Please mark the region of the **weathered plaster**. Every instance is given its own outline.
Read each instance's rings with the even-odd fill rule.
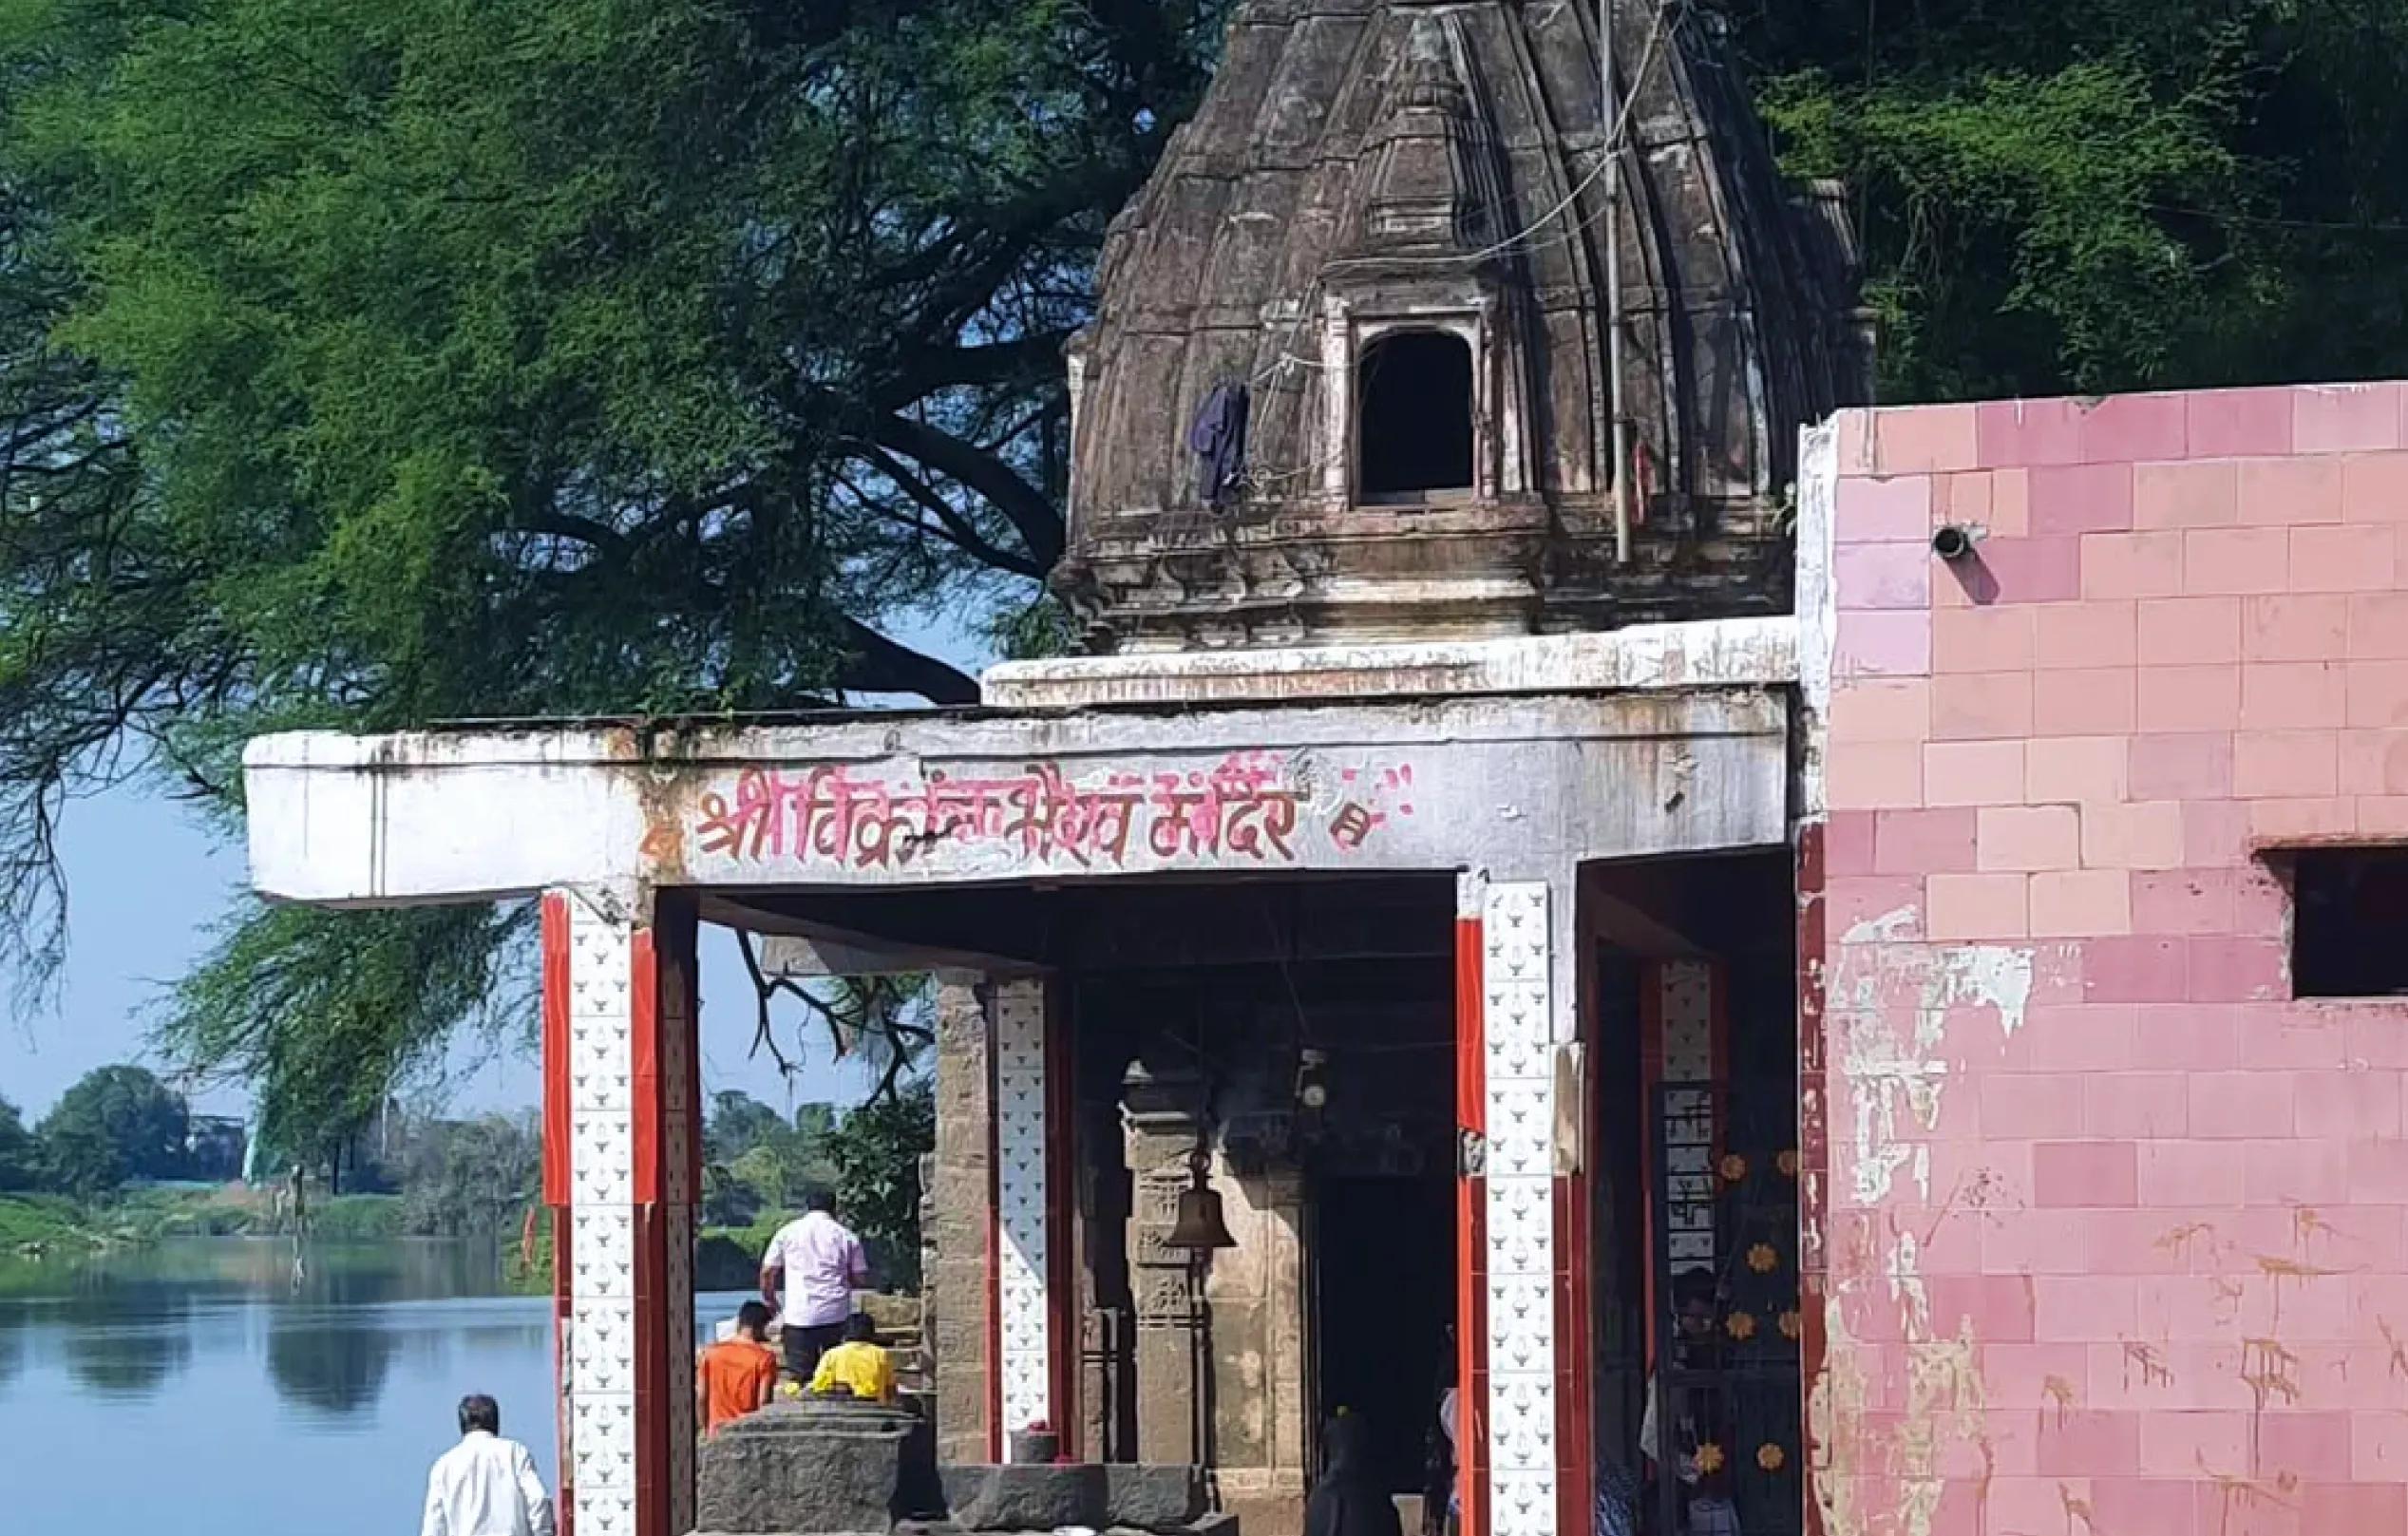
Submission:
[[[1838,618],[1834,565],[1839,471],[1838,423],[1828,421],[1801,432],[1795,534],[1794,646],[1801,720],[1797,747],[1800,786],[1799,813],[1805,819],[1819,819],[1828,812],[1825,762]]]
[[[357,738],[308,732],[256,740],[246,757],[254,884],[271,897],[329,902],[384,903],[503,896],[568,882],[636,891],[650,885],[883,885],[1185,873],[1442,869],[1475,863],[1544,877],[1582,860],[1778,844],[1786,836],[1786,698],[1769,690],[1733,689],[1584,697],[1440,698],[1402,707],[1332,706],[1146,714],[838,716],[820,724],[658,734],[640,746],[632,731],[572,728]]]
[[[1230,651],[1150,653],[1001,663],[981,676],[982,699],[993,707],[1037,709],[1089,708],[1106,705],[1398,698],[1413,696],[1777,686],[1798,675],[1794,623],[1787,617],[1746,617],[1640,625],[1607,632],[1469,641],[1337,645]]]
[[[1842,941],[1853,951],[1837,974],[1826,1005],[1839,1038],[1839,1057],[1854,1126],[1852,1197],[1868,1206],[1889,1199],[1893,1176],[1912,1160],[1920,1166],[1917,1185],[1928,1200],[1928,1148],[1901,1136],[1902,1115],[1908,1115],[1926,1136],[1940,1129],[1943,1091],[1951,1071],[1947,1036],[1951,1024],[1968,1017],[1967,1010],[1991,1010],[2002,1035],[2011,1039],[2026,1016],[2034,982],[2035,951],[2029,946],[1971,944],[1948,946],[1901,945],[1882,941],[1916,920],[1907,909],[1861,923]],[[1902,1015],[1911,1014],[1912,1025],[1902,1029]]]

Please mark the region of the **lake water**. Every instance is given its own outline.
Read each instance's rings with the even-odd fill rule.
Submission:
[[[502,1404],[504,1434],[524,1441],[557,1488],[548,1302],[501,1294],[501,1259],[491,1244],[418,1242],[310,1248],[297,1280],[289,1242],[197,1239],[83,1261],[0,1261],[0,1530],[36,1536],[325,1536],[337,1532],[416,1532],[428,1463],[457,1439],[455,1406],[465,1392],[487,1392]],[[740,1297],[698,1298],[700,1319],[730,1316]]]

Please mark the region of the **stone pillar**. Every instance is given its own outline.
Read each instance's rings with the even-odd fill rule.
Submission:
[[[1200,1395],[1206,1386],[1200,1364],[1201,1296],[1191,1255],[1166,1244],[1175,1221],[1179,1197],[1191,1184],[1191,1163],[1198,1142],[1202,1083],[1190,1071],[1154,1071],[1140,1063],[1129,1067],[1123,1083],[1125,1147],[1133,1185],[1130,1241],[1131,1286],[1136,1306],[1136,1461],[1157,1464],[1203,1464],[1210,1449],[1200,1442]]]
[[[1080,1259],[1075,1282],[1080,1310],[1079,1353],[1080,1451],[1086,1460],[1107,1462],[1129,1460],[1121,1402],[1129,1375],[1126,1361],[1130,1315],[1126,1306],[1128,1195],[1118,1119],[1118,1065],[1109,1071],[1109,1094],[1101,1097],[1085,1089],[1094,1057],[1082,1055],[1076,1134],[1081,1152],[1073,1175],[1077,1186]]]
[[[543,901],[545,1190],[554,1213],[561,1501],[580,1536],[674,1536],[691,1527],[692,1508],[692,1207],[699,1189],[692,958],[695,924],[692,901],[664,896],[660,929],[641,924],[634,902],[613,892],[578,889],[549,892]]]
[[[1467,1536],[1552,1536],[1558,1522],[1559,1439],[1555,1232],[1555,1116],[1556,1038],[1550,892],[1545,882],[1490,882],[1474,877],[1464,882],[1458,964],[1471,974],[1459,981],[1459,1109],[1464,1124],[1464,1197],[1460,1209],[1467,1318],[1462,1321],[1464,1499]]]
[[[1214,1411],[1208,1446],[1225,1508],[1252,1528],[1285,1529],[1299,1527],[1312,1470],[1308,1457],[1315,1438],[1307,1433],[1304,1231],[1304,1183],[1287,1147],[1288,1115],[1277,1112],[1225,1123],[1211,1175],[1237,1246],[1212,1256],[1202,1324],[1211,1364],[1206,1385]]]
[[[931,1257],[924,1268],[926,1341],[934,1363],[939,1458],[946,1464],[972,1464],[994,1459],[988,1401],[989,1371],[988,1242],[994,1177],[990,1053],[985,1015],[973,975],[947,972],[939,977],[936,1023],[937,1128],[932,1178],[925,1186],[930,1215],[924,1236]]]
[[[1046,983],[1039,977],[1013,977],[985,986],[967,975],[940,977],[938,1015],[938,1142],[927,1204],[934,1259],[927,1271],[927,1324],[936,1364],[939,1458],[954,1465],[1002,1460],[1010,1432],[1040,1420],[1072,1437],[1077,1339],[1072,1321],[1074,1291],[1062,1279],[1071,1257],[1068,1166],[1070,1118],[1057,1103],[1065,1082]]]

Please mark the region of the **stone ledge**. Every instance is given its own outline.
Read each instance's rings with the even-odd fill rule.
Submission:
[[[939,1470],[952,1524],[969,1531],[1000,1532],[1078,1527],[1092,1530],[1118,1528],[1163,1532],[1190,1531],[1206,1511],[1208,1501],[1203,1472],[1195,1467],[1123,1464],[946,1466]]]
[[[1234,1513],[1217,1512],[1202,1515],[1190,1524],[1180,1528],[1181,1536],[1241,1536],[1240,1519]],[[892,1536],[974,1536],[966,1528],[951,1521],[927,1521],[906,1520],[895,1524]],[[1161,1536],[1138,1527],[1114,1526],[1104,1528],[1093,1536]],[[1057,1536],[1053,1531],[976,1534],[976,1536]],[[717,1533],[696,1532],[694,1536],[721,1536]]]
[[[896,1518],[932,1508],[934,1453],[927,1423],[913,1413],[864,1404],[808,1399],[771,1406],[730,1423],[703,1442],[697,1463],[698,1528],[745,1536],[884,1531]]]
[[[1415,695],[1658,690],[1784,685],[1797,677],[1796,619],[1782,616],[1637,626],[1602,633],[1450,642],[1343,645],[1263,650],[1159,653],[1000,663],[981,677],[982,701],[991,708],[1073,709],[1113,705],[1392,697]]]

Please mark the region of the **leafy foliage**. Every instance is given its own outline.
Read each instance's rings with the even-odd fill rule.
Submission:
[[[17,0],[0,10],[0,928],[20,976],[39,982],[55,963],[65,910],[51,839],[66,802],[135,774],[185,789],[224,819],[238,816],[237,743],[267,728],[398,728],[468,714],[702,712],[803,705],[854,691],[968,699],[969,679],[892,637],[898,624],[1019,605],[1058,551],[1067,410],[1056,352],[1088,310],[1086,274],[1105,226],[1198,92],[1219,30],[1219,0],[1071,7],[1054,0],[906,0],[873,8],[704,0],[551,0],[524,7],[428,0]],[[436,1000],[455,1000],[518,925],[448,914],[296,916],[248,908],[162,1022],[180,1058],[258,1077],[282,1119],[330,1136],[442,1041],[444,1009],[322,963],[340,951],[432,970]],[[252,979],[279,972],[289,983],[249,1000]]]
[[[184,1103],[149,1071],[137,1066],[116,1065],[94,1070],[70,1087],[38,1126],[43,1161],[58,1189],[84,1197],[108,1193],[132,1178],[173,1178],[181,1164],[188,1117]]]
[[[23,1191],[39,1187],[42,1175],[38,1143],[25,1125],[18,1108],[5,1099],[0,1099],[0,1191]]]
[[[753,1148],[786,1133],[788,1128],[775,1109],[741,1090],[722,1090],[712,1096],[707,1118],[705,1138],[708,1156],[714,1162],[730,1163]]]
[[[455,1025],[465,1019],[497,1039],[523,1039],[533,1025],[535,977],[508,938],[529,926],[529,909],[417,909],[358,913],[254,903],[225,930],[207,962],[180,986],[161,1026],[162,1044],[179,1054],[251,1080],[257,1090],[256,1134],[284,1160],[322,1166],[383,1108],[391,1084],[436,1059]]]
[[[1906,9],[1757,0],[1733,16],[1740,47],[1763,85],[1760,102],[1793,173],[1844,179],[1855,196],[1868,254],[1868,297],[1883,319],[1883,390],[1890,398],[1924,400],[2365,376],[2408,370],[2408,305],[2392,275],[2408,244],[2408,122],[2396,109],[2408,62],[2408,6],[2398,0],[2109,0],[2077,8],[1944,0]]]
[[[738,1241],[756,1258],[771,1230],[800,1212],[806,1193],[819,1188],[835,1192],[843,1217],[870,1249],[880,1283],[894,1289],[915,1289],[920,1281],[920,1158],[935,1146],[934,1086],[920,1078],[903,1080],[895,1093],[879,1095],[838,1117],[828,1105],[804,1104],[789,1127],[773,1110],[738,1091],[714,1096],[706,1138],[712,1161],[706,1171],[705,1221],[716,1228],[736,1229]]]
[[[844,1218],[871,1252],[882,1283],[890,1290],[916,1291],[920,1280],[920,1158],[935,1147],[935,1108],[933,1085],[923,1077],[904,1085],[896,1095],[875,1098],[844,1115],[829,1145]]]
[[[795,1210],[810,1189],[836,1187],[839,1173],[828,1153],[836,1123],[833,1109],[824,1104],[800,1105],[790,1125],[769,1107],[736,1090],[714,1095],[707,1126],[704,1215],[710,1225],[746,1227],[768,1215]]]
[[[492,1115],[470,1121],[438,1126],[414,1145],[405,1178],[399,1225],[415,1236],[516,1235],[528,1206],[540,1199],[541,1142],[536,1128],[524,1119]]]

